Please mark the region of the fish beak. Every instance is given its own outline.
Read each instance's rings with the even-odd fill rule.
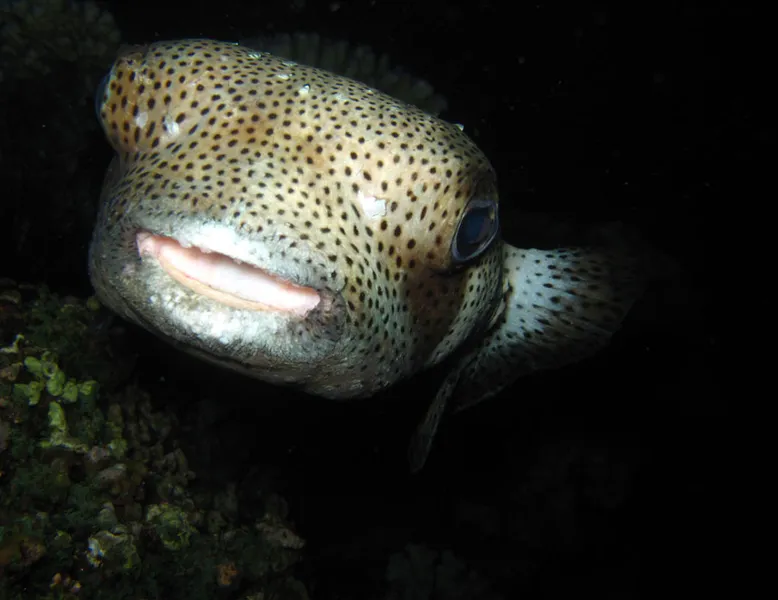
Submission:
[[[319,305],[321,298],[319,292],[313,288],[298,285],[254,266],[240,262],[226,255],[193,247],[185,247],[172,238],[141,231],[135,236],[139,256],[155,258],[162,269],[180,284],[199,294],[231,307],[245,310],[281,312],[303,317]]]

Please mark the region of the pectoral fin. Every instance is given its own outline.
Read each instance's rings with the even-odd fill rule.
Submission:
[[[441,417],[445,410],[461,410],[494,395],[523,375],[540,370],[562,367],[590,356],[606,345],[643,289],[646,281],[638,256],[582,248],[547,250],[519,249],[506,244],[504,252],[505,309],[480,342],[462,358],[448,375],[414,437],[409,454],[413,470],[419,470],[424,464]]]

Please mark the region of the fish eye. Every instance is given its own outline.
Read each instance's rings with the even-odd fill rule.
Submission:
[[[94,100],[95,111],[98,118],[100,118],[101,108],[104,98],[107,84],[110,78],[110,71],[105,74],[105,75],[101,80],[97,87]]]
[[[454,261],[460,263],[474,259],[484,252],[496,237],[499,230],[498,209],[496,199],[478,197],[470,200],[461,218],[453,240],[451,250]]]

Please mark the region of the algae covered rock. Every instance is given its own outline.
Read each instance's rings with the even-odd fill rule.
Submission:
[[[119,597],[211,598],[218,592],[221,598],[263,597],[294,600],[307,598],[304,586],[292,574],[304,543],[290,525],[285,500],[271,494],[261,517],[244,517],[235,483],[217,488],[192,487],[198,476],[189,464],[176,415],[164,406],[157,406],[148,392],[115,376],[126,368],[115,364],[123,355],[110,347],[114,340],[92,322],[100,319],[99,309],[85,301],[60,299],[43,288],[23,287],[3,280],[0,298],[0,597],[107,599]]]

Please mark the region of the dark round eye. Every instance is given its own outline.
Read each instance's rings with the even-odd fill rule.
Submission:
[[[499,230],[497,203],[495,199],[474,198],[469,202],[460,220],[451,248],[453,259],[457,262],[464,262],[474,259],[486,250],[495,238]]]
[[[94,101],[96,116],[100,119],[101,108],[103,103],[107,84],[110,78],[110,70],[102,79],[98,85],[96,91]]]

